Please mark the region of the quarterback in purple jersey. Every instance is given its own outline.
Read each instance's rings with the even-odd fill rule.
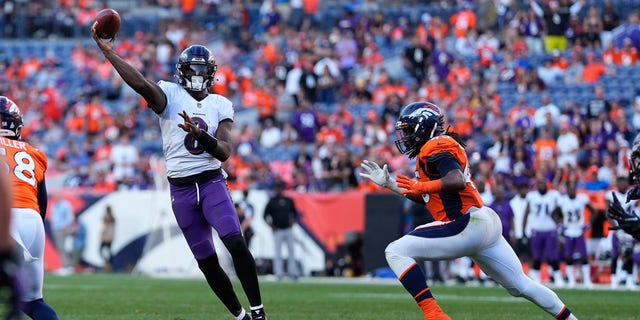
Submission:
[[[185,49],[180,55],[176,66],[178,83],[163,81],[156,83],[147,79],[133,67],[116,54],[114,47],[115,38],[104,41],[97,37],[94,25],[91,29],[91,34],[106,58],[126,83],[146,100],[149,107],[159,116],[173,211],[178,224],[195,258],[211,289],[237,320],[266,320],[262,304],[254,257],[249,250],[241,233],[239,221],[226,182],[226,176],[220,165],[229,158],[231,151],[231,136],[234,112],[231,101],[220,95],[208,93],[218,66],[211,51],[202,45],[193,45]],[[236,273],[251,306],[251,314],[247,313],[240,303],[229,278],[220,265],[213,241],[212,227],[216,231],[231,255]]]

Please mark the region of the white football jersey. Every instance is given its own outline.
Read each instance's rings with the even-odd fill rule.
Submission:
[[[527,222],[527,230],[522,230],[523,222],[527,203],[526,198],[519,196],[521,195],[516,194],[509,202],[509,203],[514,214],[513,222],[515,235],[517,239],[521,239],[524,236],[531,237],[531,221],[530,216]]]
[[[181,86],[175,83],[163,81],[157,83],[167,96],[167,104],[165,110],[158,115],[162,134],[164,155],[166,160],[167,176],[173,178],[189,176],[209,170],[221,168],[221,162],[205,151],[199,144],[192,135],[186,133],[178,124],[185,121],[178,115],[184,110],[195,121],[199,124],[200,129],[205,129],[211,136],[215,136],[219,122],[225,119],[233,120],[234,114],[232,102],[221,95],[211,94],[201,101],[197,101]]]
[[[553,219],[551,214],[558,204],[558,200],[561,194],[556,190],[549,190],[543,195],[538,192],[538,190],[528,192],[526,197],[529,207],[529,219],[526,224],[531,225],[531,231],[546,232],[556,230],[557,226],[556,222]]]
[[[563,217],[564,235],[570,237],[578,237],[582,235],[584,231],[585,222],[584,211],[590,199],[584,194],[577,194],[575,198],[571,199],[568,195],[562,195],[559,201],[559,205],[562,212]]]

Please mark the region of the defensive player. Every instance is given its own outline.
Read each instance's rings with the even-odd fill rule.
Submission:
[[[543,175],[539,175],[536,179],[537,189],[528,192],[526,197],[527,201],[527,205],[523,222],[523,230],[527,230],[527,225],[530,224],[531,232],[530,245],[532,257],[532,265],[529,274],[532,279],[540,282],[540,267],[544,258],[552,269],[552,274],[554,281],[557,286],[562,286],[564,283],[562,272],[559,267],[559,259],[558,252],[559,248],[558,239],[558,229],[560,218],[552,215],[556,208],[561,194],[556,190],[549,190],[547,180]]]
[[[173,211],[179,226],[199,266],[212,290],[237,320],[262,320],[266,318],[262,304],[255,262],[242,236],[239,222],[232,199],[227,188],[226,176],[220,165],[229,158],[232,147],[232,132],[234,111],[231,101],[220,95],[209,93],[217,66],[215,59],[210,50],[201,45],[188,46],[180,55],[176,66],[178,83],[164,81],[154,82],[147,79],[136,69],[117,55],[114,49],[115,38],[105,41],[99,40],[93,25],[91,29],[92,36],[104,55],[127,84],[145,99],[149,107],[159,116]],[[227,275],[220,265],[213,243],[212,227],[214,228],[231,255],[236,272],[251,306],[251,316],[242,307]]]
[[[566,272],[568,280],[568,286],[571,288],[575,287],[574,263],[578,258],[581,263],[581,268],[583,285],[590,290],[593,286],[591,280],[589,258],[586,247],[584,232],[587,226],[584,213],[587,208],[593,217],[596,212],[595,208],[590,204],[589,199],[585,194],[577,194],[577,186],[575,181],[571,181],[567,183],[567,189],[566,194],[561,195],[558,208],[562,217],[562,227],[564,238],[564,254],[566,265]]]
[[[427,102],[417,102],[404,106],[395,125],[397,137],[396,146],[400,152],[416,159],[416,181],[398,173],[396,180],[390,177],[386,165],[381,168],[377,163],[365,159],[362,164],[362,176],[370,179],[379,185],[427,206],[436,221],[418,227],[406,235],[388,245],[385,251],[387,261],[406,290],[410,293],[422,310],[425,320],[435,320],[450,319],[438,305],[416,260],[445,260],[468,256],[488,275],[504,287],[514,296],[523,296],[536,304],[557,319],[577,319],[553,291],[527,277],[517,256],[501,234],[502,230],[500,219],[492,209],[485,207],[470,177],[469,165],[462,140],[456,133],[445,131],[444,115],[438,106]]]
[[[12,220],[11,235],[21,248],[25,262],[24,267],[26,284],[21,306],[21,310],[32,319],[59,319],[53,308],[43,301],[44,257],[45,234],[43,222],[46,214],[47,204],[47,194],[45,180],[45,173],[48,163],[45,153],[35,148],[25,141],[21,141],[21,130],[23,126],[23,118],[17,105],[5,96],[0,96],[0,157],[4,157],[4,168],[0,168],[0,174],[8,174],[13,190]]]

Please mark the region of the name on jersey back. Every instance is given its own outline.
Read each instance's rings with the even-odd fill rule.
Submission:
[[[13,148],[17,148],[22,150],[26,150],[26,143],[21,141],[8,139],[4,138],[0,138],[0,146],[8,147]]]

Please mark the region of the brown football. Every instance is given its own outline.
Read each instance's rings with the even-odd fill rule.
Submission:
[[[95,19],[96,23],[95,26],[95,30],[98,37],[102,39],[111,39],[115,37],[120,28],[121,24],[121,19],[119,14],[116,10],[109,8],[105,8],[98,12]]]

